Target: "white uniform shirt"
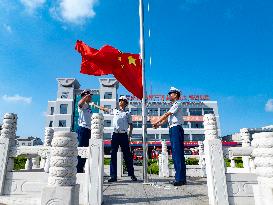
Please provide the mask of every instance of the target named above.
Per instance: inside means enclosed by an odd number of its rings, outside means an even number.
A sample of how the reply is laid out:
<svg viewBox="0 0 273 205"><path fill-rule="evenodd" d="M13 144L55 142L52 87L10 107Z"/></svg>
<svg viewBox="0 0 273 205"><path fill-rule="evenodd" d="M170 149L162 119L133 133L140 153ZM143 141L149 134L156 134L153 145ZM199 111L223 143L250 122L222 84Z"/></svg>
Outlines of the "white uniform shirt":
<svg viewBox="0 0 273 205"><path fill-rule="evenodd" d="M173 114L169 116L168 119L169 126L172 127L178 125L182 125L183 123L183 115L182 108L181 104L176 101L176 103L175 101L169 111L169 112Z"/></svg>
<svg viewBox="0 0 273 205"><path fill-rule="evenodd" d="M128 128L129 128L129 124L132 124L132 117L130 112L128 111L121 110L117 109L111 109L109 113L114 115L113 120L114 133L115 132L127 132Z"/></svg>
<svg viewBox="0 0 273 205"><path fill-rule="evenodd" d="M91 129L91 121L92 111L90 107L87 103L83 104L82 108L81 109L78 105L78 110L79 114L78 123L79 126L84 127L90 129Z"/></svg>

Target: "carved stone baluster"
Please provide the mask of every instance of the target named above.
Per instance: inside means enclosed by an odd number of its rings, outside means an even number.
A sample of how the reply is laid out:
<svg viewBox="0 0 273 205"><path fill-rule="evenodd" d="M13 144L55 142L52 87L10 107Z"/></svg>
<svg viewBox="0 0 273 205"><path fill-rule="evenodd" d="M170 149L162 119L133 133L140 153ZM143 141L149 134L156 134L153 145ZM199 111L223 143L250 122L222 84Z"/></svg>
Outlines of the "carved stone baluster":
<svg viewBox="0 0 273 205"><path fill-rule="evenodd" d="M209 204L212 205L228 205L227 185L226 184L225 170L221 140L218 137L218 130L215 115L213 114L205 114L204 117L205 139L204 144L204 148L206 164L207 184L208 188Z"/></svg>
<svg viewBox="0 0 273 205"><path fill-rule="evenodd" d="M165 141L166 140L162 141L161 140L162 149L162 153L160 154L159 163L159 176L162 177L169 177L169 170L168 163L169 165L168 156L167 145Z"/></svg>
<svg viewBox="0 0 273 205"><path fill-rule="evenodd" d="M32 170L33 165L32 158L33 157L28 156L26 157L27 159L25 166L25 170L29 170L28 171Z"/></svg>
<svg viewBox="0 0 273 205"><path fill-rule="evenodd" d="M44 169L47 174L49 172L50 162L50 157L47 152L44 152L41 157L41 163L40 167ZM51 128L46 128L45 131L45 139L44 146L46 146L51 147L51 143L54 135L54 130Z"/></svg>
<svg viewBox="0 0 273 205"><path fill-rule="evenodd" d="M17 119L17 115L12 113L6 113L4 116L1 133L0 138L0 195L4 194L3 193L3 190L6 172L12 171L14 167L14 158L9 158L9 152L13 149L15 149L16 144L15 137L16 139Z"/></svg>
<svg viewBox="0 0 273 205"><path fill-rule="evenodd" d="M258 183L258 185L253 185L253 189L255 200L255 205L272 205L273 199L273 132L264 132L260 133L253 134L253 138L252 145L254 148L252 155L255 157L254 162L256 166L256 171Z"/></svg>
<svg viewBox="0 0 273 205"><path fill-rule="evenodd" d="M78 143L77 138L77 134L68 132L55 132L54 137L51 144L52 144L48 182L48 186L43 189L42 196L42 205L48 205L53 199L56 204L61 204L70 205L79 204L79 185L76 185L76 180L77 168L76 170L77 162L77 158L78 152L77 147Z"/></svg>
<svg viewBox="0 0 273 205"><path fill-rule="evenodd" d="M249 147L251 146L250 141L250 134L248 129L246 128L242 128L241 130L240 128L240 133L242 141L242 147ZM243 167L249 171L250 173L251 171L250 163L251 157L249 156L243 156L242 159L243 163Z"/></svg>
<svg viewBox="0 0 273 205"><path fill-rule="evenodd" d="M198 146L199 154L199 161L198 163L201 168L202 173L202 177L205 177L206 175L206 165L205 160L204 149L204 145L203 141L198 141L199 148Z"/></svg>

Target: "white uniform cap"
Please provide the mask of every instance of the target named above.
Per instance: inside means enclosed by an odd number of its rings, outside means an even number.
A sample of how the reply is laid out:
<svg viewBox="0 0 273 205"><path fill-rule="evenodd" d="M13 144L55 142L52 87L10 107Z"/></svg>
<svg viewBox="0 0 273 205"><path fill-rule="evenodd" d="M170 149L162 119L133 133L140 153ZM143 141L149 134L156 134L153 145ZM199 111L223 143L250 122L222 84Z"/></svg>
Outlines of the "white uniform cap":
<svg viewBox="0 0 273 205"><path fill-rule="evenodd" d="M181 91L178 89L174 87L171 87L169 93L167 94L176 93L181 94Z"/></svg>
<svg viewBox="0 0 273 205"><path fill-rule="evenodd" d="M121 96L120 95L119 100L123 100L127 102L128 104L128 100L125 96Z"/></svg>

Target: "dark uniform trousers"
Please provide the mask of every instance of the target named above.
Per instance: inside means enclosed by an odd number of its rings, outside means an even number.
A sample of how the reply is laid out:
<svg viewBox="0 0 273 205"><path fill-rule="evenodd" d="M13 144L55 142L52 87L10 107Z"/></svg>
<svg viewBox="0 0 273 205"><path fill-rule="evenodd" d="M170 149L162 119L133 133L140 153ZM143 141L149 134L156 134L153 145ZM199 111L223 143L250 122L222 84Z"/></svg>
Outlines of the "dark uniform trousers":
<svg viewBox="0 0 273 205"><path fill-rule="evenodd" d="M89 140L91 136L91 130L87 128L79 126L77 131L78 137L78 147L88 147L89 145ZM77 172L79 173L83 173L84 169L84 167L86 160L85 158L81 158L79 155L78 157Z"/></svg>
<svg viewBox="0 0 273 205"><path fill-rule="evenodd" d="M117 157L118 147L121 146L121 149L123 153L123 157L125 161L126 166L128 171L128 176L133 176L134 174L133 161L132 154L130 151L129 145L129 141L127 133L113 133L111 143L111 157L110 170L110 174L111 178L117 178Z"/></svg>
<svg viewBox="0 0 273 205"><path fill-rule="evenodd" d="M175 172L176 170L175 177L175 181L180 182L186 182L186 167L184 155L184 132L183 128L179 125L177 126L172 127L169 129L171 145L172 149L172 157L174 164Z"/></svg>

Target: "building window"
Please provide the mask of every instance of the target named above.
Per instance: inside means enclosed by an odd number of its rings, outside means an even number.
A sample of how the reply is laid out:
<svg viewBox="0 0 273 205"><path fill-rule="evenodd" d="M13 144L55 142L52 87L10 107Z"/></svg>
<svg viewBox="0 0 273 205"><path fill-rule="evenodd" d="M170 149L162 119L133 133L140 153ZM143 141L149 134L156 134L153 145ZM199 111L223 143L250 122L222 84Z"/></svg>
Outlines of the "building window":
<svg viewBox="0 0 273 205"><path fill-rule="evenodd" d="M60 114L67 114L67 110L68 106L67 104L60 104Z"/></svg>
<svg viewBox="0 0 273 205"><path fill-rule="evenodd" d="M51 107L50 110L50 115L53 115L54 113L54 107Z"/></svg>
<svg viewBox="0 0 273 205"><path fill-rule="evenodd" d="M53 125L53 121L50 121L49 123L49 127L52 127Z"/></svg>
<svg viewBox="0 0 273 205"><path fill-rule="evenodd" d="M204 126L203 122L191 122L191 128L204 128Z"/></svg>
<svg viewBox="0 0 273 205"><path fill-rule="evenodd" d="M188 116L188 113L187 108L183 108L182 111L182 115L184 116Z"/></svg>
<svg viewBox="0 0 273 205"><path fill-rule="evenodd" d="M161 108L160 111L160 116L164 115L165 113L169 111L169 109L167 108Z"/></svg>
<svg viewBox="0 0 273 205"><path fill-rule="evenodd" d="M104 99L112 99L112 92L105 92L104 95Z"/></svg>
<svg viewBox="0 0 273 205"><path fill-rule="evenodd" d="M204 141L205 137L204 135L200 134L193 134L192 137L192 141Z"/></svg>
<svg viewBox="0 0 273 205"><path fill-rule="evenodd" d="M104 107L110 110L111 109L111 105L104 105ZM104 111L104 113L110 114L108 112Z"/></svg>
<svg viewBox="0 0 273 205"><path fill-rule="evenodd" d="M189 134L185 134L184 137L184 141L190 141L191 139L190 140L190 135Z"/></svg>
<svg viewBox="0 0 273 205"><path fill-rule="evenodd" d="M153 128L152 125L151 121L147 121L147 128Z"/></svg>
<svg viewBox="0 0 273 205"><path fill-rule="evenodd" d="M214 114L213 108L204 108L203 111L204 109L204 114Z"/></svg>
<svg viewBox="0 0 273 205"><path fill-rule="evenodd" d="M28 143L28 146L31 146L31 143Z"/></svg>
<svg viewBox="0 0 273 205"><path fill-rule="evenodd" d="M148 108L148 115L151 116L158 116L158 108Z"/></svg>
<svg viewBox="0 0 273 205"><path fill-rule="evenodd" d="M168 128L168 123L164 123L161 127L162 128Z"/></svg>
<svg viewBox="0 0 273 205"><path fill-rule="evenodd" d="M148 140L156 140L156 135L154 134L148 134L147 137Z"/></svg>
<svg viewBox="0 0 273 205"><path fill-rule="evenodd" d="M189 128L189 123L186 121L184 121L182 127L185 128Z"/></svg>
<svg viewBox="0 0 273 205"><path fill-rule="evenodd" d="M202 108L189 108L190 115L193 116L202 116Z"/></svg>
<svg viewBox="0 0 273 205"><path fill-rule="evenodd" d="M59 127L66 127L66 120L59 120Z"/></svg>
<svg viewBox="0 0 273 205"><path fill-rule="evenodd" d="M133 128L142 128L142 121L133 121Z"/></svg>
<svg viewBox="0 0 273 205"><path fill-rule="evenodd" d="M169 139L169 134L161 134L161 139L164 140L169 140L170 138Z"/></svg>
<svg viewBox="0 0 273 205"><path fill-rule="evenodd" d="M61 98L66 99L68 98L69 92L62 92Z"/></svg>
<svg viewBox="0 0 273 205"><path fill-rule="evenodd" d="M142 135L140 134L132 134L132 140L136 140L137 141L142 140Z"/></svg>
<svg viewBox="0 0 273 205"><path fill-rule="evenodd" d="M104 120L104 127L111 127L111 120Z"/></svg>
<svg viewBox="0 0 273 205"><path fill-rule="evenodd" d="M131 108L131 114L134 115L142 115L142 109L140 108Z"/></svg>
<svg viewBox="0 0 273 205"><path fill-rule="evenodd" d="M111 133L104 133L103 136L104 139L111 139Z"/></svg>

